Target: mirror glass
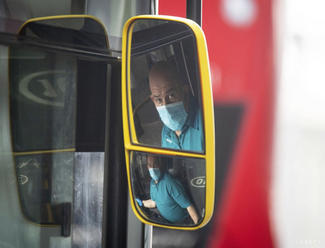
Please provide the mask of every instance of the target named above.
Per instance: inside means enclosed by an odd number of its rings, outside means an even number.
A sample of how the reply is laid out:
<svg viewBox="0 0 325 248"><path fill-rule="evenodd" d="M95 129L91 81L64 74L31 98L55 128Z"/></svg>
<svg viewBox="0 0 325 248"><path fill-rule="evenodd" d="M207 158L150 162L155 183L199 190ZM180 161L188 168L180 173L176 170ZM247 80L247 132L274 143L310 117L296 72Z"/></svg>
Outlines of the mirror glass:
<svg viewBox="0 0 325 248"><path fill-rule="evenodd" d="M130 29L131 34L130 72L129 83L131 106L128 113L133 116L136 141L133 137L133 143L139 143L143 145L195 152L204 153L204 132L203 127L200 80L197 56L197 48L194 34L192 30L185 24L173 21L142 19L134 21Z"/></svg>
<svg viewBox="0 0 325 248"><path fill-rule="evenodd" d="M101 241L103 202L104 168L105 129L109 123L105 122L106 104L107 95L105 89L110 89L111 81L111 65L100 60L81 58L73 54L63 53L26 45L9 47L9 79L10 121L12 144L20 205L20 209L24 217L29 221L43 225L61 225L63 236L69 235L70 225L74 226L72 235L81 242L89 242L94 245ZM90 241L82 233L90 228L94 234Z"/></svg>
<svg viewBox="0 0 325 248"><path fill-rule="evenodd" d="M39 224L54 225L63 224L65 216L69 216L69 206L73 200L73 181L75 136L77 99L77 68L78 62L75 56L46 51L41 49L26 46L22 47L10 47L9 69L10 90L10 108L12 147L15 153L14 157L20 203L23 214L29 220Z"/></svg>
<svg viewBox="0 0 325 248"><path fill-rule="evenodd" d="M193 226L197 225L203 220L205 213L205 194L206 190L205 181L205 159L174 157L176 156L165 156L140 152L131 152L130 157L130 170L132 190L134 203L142 217L151 222L172 226Z"/></svg>

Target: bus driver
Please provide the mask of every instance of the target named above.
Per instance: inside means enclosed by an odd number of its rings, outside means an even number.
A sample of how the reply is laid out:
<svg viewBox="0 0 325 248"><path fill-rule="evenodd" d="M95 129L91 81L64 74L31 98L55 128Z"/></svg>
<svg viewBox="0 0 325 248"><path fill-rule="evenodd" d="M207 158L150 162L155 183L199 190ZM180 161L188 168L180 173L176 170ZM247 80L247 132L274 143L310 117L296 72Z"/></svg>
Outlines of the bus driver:
<svg viewBox="0 0 325 248"><path fill-rule="evenodd" d="M151 177L150 188L150 199L146 200L142 200L135 198L139 205L148 208L157 208L162 217L172 223L190 223L191 219L197 225L199 218L197 213L194 207L190 201L181 183L170 175L169 173L164 171L160 163L160 159L150 155L147 159L147 166L149 173Z"/></svg>
<svg viewBox="0 0 325 248"><path fill-rule="evenodd" d="M151 91L151 95L150 97L154 104L164 125L162 129L161 138L161 147L176 149L203 152L203 132L201 112L194 98L190 93L189 86L185 84L175 67L166 62L157 62L151 69L149 75L149 86Z"/></svg>

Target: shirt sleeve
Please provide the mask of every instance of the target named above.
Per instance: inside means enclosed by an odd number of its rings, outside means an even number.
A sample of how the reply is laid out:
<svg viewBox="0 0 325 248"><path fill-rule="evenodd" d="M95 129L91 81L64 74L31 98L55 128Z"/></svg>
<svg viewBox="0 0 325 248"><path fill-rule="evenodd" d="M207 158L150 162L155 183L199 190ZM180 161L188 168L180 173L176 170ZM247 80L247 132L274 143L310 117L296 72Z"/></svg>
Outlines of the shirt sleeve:
<svg viewBox="0 0 325 248"><path fill-rule="evenodd" d="M175 201L179 205L183 208L186 208L190 206L191 204L191 203L186 193L184 188L179 181L176 180L171 178L169 186L169 192L172 197Z"/></svg>

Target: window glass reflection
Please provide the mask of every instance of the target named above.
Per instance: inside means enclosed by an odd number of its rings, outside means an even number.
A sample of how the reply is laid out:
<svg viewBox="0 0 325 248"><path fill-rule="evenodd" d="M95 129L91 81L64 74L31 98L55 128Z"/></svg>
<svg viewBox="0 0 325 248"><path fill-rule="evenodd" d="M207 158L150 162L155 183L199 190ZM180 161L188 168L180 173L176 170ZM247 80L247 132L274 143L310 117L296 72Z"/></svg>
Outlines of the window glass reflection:
<svg viewBox="0 0 325 248"><path fill-rule="evenodd" d="M140 30L133 33L132 39L131 56L131 91L134 121L138 141L143 144L178 150L184 150L198 152L204 152L204 142L201 100L196 52L196 46L194 37L192 32L187 26L177 23L156 21L156 26L152 27L154 22L151 19L149 27L145 29L144 20L137 22L134 26L134 30Z"/></svg>
<svg viewBox="0 0 325 248"><path fill-rule="evenodd" d="M74 56L60 54L36 48L26 47L11 47L9 62L10 68L9 72L10 86L10 108L12 147L15 153L14 157L21 211L27 219L38 224L70 226L63 216L71 216L70 211L72 199L72 177L74 161L74 154L71 150L75 147L76 105L76 69L77 61ZM69 235L70 231L67 227L64 235Z"/></svg>
<svg viewBox="0 0 325 248"><path fill-rule="evenodd" d="M131 179L134 199L136 204L140 209L145 218L153 222L171 225L192 226L200 223L204 216L205 188L205 164L203 159L183 158L179 158L168 156L160 156L152 154L137 152L132 152L131 157Z"/></svg>

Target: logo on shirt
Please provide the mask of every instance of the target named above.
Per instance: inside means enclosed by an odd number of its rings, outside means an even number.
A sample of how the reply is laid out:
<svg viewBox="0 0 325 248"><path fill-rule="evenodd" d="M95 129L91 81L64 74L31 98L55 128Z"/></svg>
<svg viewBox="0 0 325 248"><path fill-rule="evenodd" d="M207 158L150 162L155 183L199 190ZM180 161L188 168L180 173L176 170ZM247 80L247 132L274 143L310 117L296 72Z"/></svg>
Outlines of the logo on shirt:
<svg viewBox="0 0 325 248"><path fill-rule="evenodd" d="M191 180L191 184L193 187L204 188L206 183L206 181L205 176L198 176L200 177L196 177Z"/></svg>

